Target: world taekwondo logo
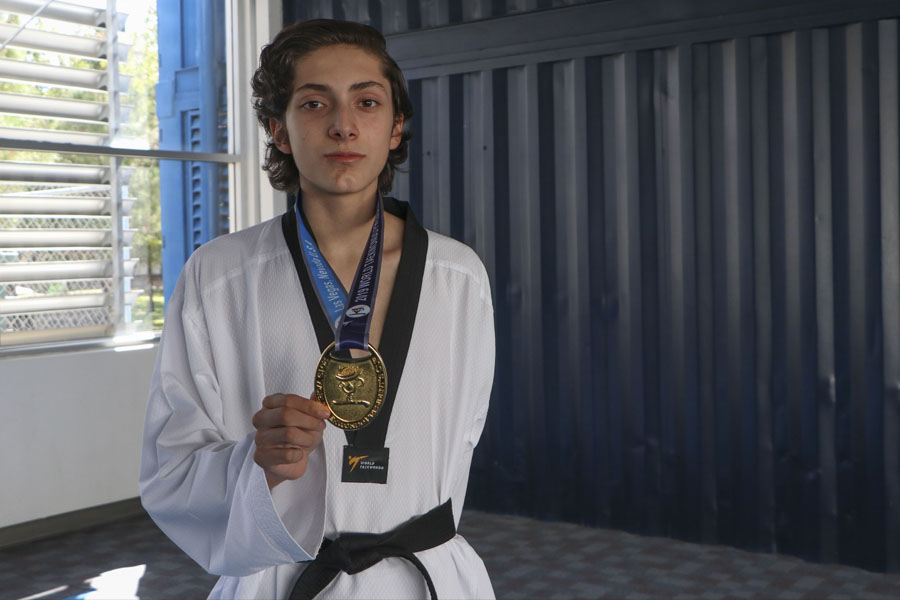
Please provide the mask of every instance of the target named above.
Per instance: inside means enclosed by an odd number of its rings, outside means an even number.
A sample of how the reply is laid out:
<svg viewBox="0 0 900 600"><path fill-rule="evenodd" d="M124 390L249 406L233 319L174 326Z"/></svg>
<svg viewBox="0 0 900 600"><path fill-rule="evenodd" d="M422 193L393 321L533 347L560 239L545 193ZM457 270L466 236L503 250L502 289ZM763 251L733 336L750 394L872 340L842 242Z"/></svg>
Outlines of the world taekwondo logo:
<svg viewBox="0 0 900 600"><path fill-rule="evenodd" d="M350 307L347 311L345 315L349 318L357 318L362 317L368 314L372 310L368 306L361 304Z"/></svg>
<svg viewBox="0 0 900 600"><path fill-rule="evenodd" d="M368 455L361 456L349 456L348 461L350 468L351 473L357 466L360 460L368 458Z"/></svg>

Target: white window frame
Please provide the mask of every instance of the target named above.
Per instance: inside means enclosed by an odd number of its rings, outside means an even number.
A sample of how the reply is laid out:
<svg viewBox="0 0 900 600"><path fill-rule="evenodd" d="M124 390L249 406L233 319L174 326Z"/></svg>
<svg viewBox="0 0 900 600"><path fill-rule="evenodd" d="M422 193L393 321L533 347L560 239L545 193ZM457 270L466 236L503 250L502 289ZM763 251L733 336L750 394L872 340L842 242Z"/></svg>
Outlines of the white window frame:
<svg viewBox="0 0 900 600"><path fill-rule="evenodd" d="M250 81L258 65L258 60L262 47L270 42L282 27L282 0L230 0L226 15L226 28L231 34L226 40L226 53L229 96L228 111L231 127L229 134L229 151L239 155L240 160L234 163L229 175L231 231L236 231L272 218L285 210L283 195L272 188L261 168L265 153L266 136L258 124L252 105Z"/></svg>

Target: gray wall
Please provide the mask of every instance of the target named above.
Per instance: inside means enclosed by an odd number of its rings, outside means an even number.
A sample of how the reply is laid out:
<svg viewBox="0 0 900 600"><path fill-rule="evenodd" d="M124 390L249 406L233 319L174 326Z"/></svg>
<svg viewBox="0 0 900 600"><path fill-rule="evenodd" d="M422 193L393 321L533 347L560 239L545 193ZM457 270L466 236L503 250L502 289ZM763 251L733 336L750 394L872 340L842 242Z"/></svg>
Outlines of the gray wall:
<svg viewBox="0 0 900 600"><path fill-rule="evenodd" d="M369 2L364 21L397 32L397 8L418 29L389 35L390 49L405 71L416 108L409 175L398 180L396 195L413 203L427 226L467 242L481 254L492 278L498 339L498 360L492 412L473 467L469 504L490 510L526 514L900 571L900 159L898 155L898 3L870 1L607 1L502 16L508 5L491 2L491 20L460 14L431 29L409 17L455 2ZM324 13L295 10L286 2L287 20ZM349 16L329 1L333 16Z"/></svg>

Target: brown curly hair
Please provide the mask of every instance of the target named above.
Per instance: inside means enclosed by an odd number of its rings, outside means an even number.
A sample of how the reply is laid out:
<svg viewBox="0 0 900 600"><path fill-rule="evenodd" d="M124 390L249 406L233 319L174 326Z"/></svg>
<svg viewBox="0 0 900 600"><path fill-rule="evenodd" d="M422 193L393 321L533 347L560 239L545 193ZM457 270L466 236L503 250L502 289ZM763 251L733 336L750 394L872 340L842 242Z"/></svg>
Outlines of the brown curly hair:
<svg viewBox="0 0 900 600"><path fill-rule="evenodd" d="M412 105L401 70L387 52L385 39L375 28L355 22L324 19L315 19L295 23L282 29L271 42L262 49L259 66L251 80L254 108L259 122L267 134L265 161L262 168L267 172L271 185L278 190L296 192L299 187L299 172L292 156L281 152L275 145L270 128L270 118L283 122L287 107L293 92L295 61L320 48L335 45L351 45L367 51L381 62L382 72L390 83L395 122L402 114L404 125L401 141L397 148L389 152L387 162L378 179L379 190L383 195L390 191L395 171L408 157L408 143L411 136L406 125L413 114Z"/></svg>

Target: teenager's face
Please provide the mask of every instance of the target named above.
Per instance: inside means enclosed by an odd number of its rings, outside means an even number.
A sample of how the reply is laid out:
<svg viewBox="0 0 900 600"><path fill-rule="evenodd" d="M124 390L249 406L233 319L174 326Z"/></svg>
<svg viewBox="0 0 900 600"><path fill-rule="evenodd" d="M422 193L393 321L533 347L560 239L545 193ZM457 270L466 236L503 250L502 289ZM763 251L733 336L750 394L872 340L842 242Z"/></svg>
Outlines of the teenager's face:
<svg viewBox="0 0 900 600"><path fill-rule="evenodd" d="M356 47L340 45L321 48L295 61L294 90L282 123L274 119L270 121L275 143L280 151L292 154L300 174L300 186L305 194L343 195L364 192L374 194L377 189L378 176L385 166L389 151L400 145L402 129L402 116L396 123L393 114L390 83L382 73L381 65L376 57Z"/></svg>

